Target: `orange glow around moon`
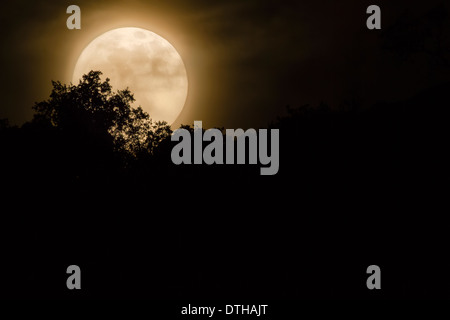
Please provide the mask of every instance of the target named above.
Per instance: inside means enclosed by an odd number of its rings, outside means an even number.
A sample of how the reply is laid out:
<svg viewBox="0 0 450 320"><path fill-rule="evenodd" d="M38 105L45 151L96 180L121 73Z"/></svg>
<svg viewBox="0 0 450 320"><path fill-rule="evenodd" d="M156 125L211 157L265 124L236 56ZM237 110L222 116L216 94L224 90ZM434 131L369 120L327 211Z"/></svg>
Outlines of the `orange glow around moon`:
<svg viewBox="0 0 450 320"><path fill-rule="evenodd" d="M167 40L148 30L140 28L127 27L111 30L95 38L82 52L75 66L72 78L72 83L77 84L83 75L92 70L101 70L104 78L109 77L114 90L129 88L136 100L134 106L140 105L150 116L154 121L167 121L170 125L174 122L184 107L188 90L188 82L186 70L183 62L177 51Z"/></svg>

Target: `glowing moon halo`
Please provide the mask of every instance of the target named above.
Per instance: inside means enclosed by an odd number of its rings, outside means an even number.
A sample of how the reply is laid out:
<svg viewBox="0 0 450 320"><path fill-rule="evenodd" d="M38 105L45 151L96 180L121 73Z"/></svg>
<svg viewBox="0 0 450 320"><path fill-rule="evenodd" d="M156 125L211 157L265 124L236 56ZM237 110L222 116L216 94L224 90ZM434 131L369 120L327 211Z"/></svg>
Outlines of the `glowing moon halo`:
<svg viewBox="0 0 450 320"><path fill-rule="evenodd" d="M140 28L129 27L110 30L94 39L82 52L75 66L72 78L72 83L77 84L83 75L92 70L101 70L104 79L108 77L114 90L129 88L136 100L134 106L140 105L150 116L155 121L167 121L170 125L174 122L184 106L187 97L188 83L186 71L183 61L174 47L166 40L153 32Z"/></svg>

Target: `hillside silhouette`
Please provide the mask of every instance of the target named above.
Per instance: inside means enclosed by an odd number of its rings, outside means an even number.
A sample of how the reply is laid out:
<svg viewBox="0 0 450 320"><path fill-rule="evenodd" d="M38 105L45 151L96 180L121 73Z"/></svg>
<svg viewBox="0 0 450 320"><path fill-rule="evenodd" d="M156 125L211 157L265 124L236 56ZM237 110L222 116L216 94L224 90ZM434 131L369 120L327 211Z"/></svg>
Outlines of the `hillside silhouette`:
<svg viewBox="0 0 450 320"><path fill-rule="evenodd" d="M55 82L49 99L36 104L34 118L20 127L9 126L7 119L0 122L2 182L5 189L1 223L8 228L1 236L7 262L3 266L3 274L9 276L1 295L13 296L71 298L75 293L65 291L65 266L77 262L86 273L82 298L125 297L178 298L183 297L256 298L362 298L385 297L392 298L449 297L448 280L441 277L449 268L445 251L448 235L440 205L444 195L442 170L445 166L446 126L449 82L432 87L408 100L374 105L369 108L352 103L333 108L325 104L287 109L287 114L273 121L268 127L280 129L280 170L276 176L259 176L259 165L174 165L169 157L174 143L169 140L173 129L165 123L154 123L142 109L131 107L132 93L127 90L113 91L108 80L101 82L99 71L90 71L76 86ZM371 293L365 287L365 268L371 264L379 264L386 273L383 293Z"/></svg>

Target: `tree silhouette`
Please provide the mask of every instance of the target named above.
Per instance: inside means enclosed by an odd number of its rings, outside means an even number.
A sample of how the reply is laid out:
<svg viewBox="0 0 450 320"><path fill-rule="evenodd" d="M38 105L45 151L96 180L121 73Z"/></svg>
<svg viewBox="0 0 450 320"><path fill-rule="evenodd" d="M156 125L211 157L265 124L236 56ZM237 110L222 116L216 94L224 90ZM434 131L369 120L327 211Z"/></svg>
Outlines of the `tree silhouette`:
<svg viewBox="0 0 450 320"><path fill-rule="evenodd" d="M90 71L76 84L64 84L59 81L52 81L53 88L49 98L34 105L35 114L31 122L25 123L19 130L10 130L7 121L1 121L0 126L3 132L3 140L7 141L3 146L5 156L2 162L21 169L11 171L11 181L35 181L46 181L49 185L58 186L64 185L74 187L79 185L86 186L101 183L105 186L118 179L128 179L130 171L139 171L145 161L152 159L156 149L171 136L170 126L165 122L154 122L142 108L131 105L134 100L133 94L127 89L114 91L108 79L101 81L101 71ZM146 172L155 171L149 162L145 167Z"/></svg>
<svg viewBox="0 0 450 320"><path fill-rule="evenodd" d="M153 122L148 114L140 107L135 108L130 105L135 99L128 89L113 91L108 78L102 82L100 78L101 71L91 71L83 76L78 85L67 85L57 81L52 81L53 89L49 99L35 104L34 108L35 113L32 123L43 128L55 129L72 135L87 136L113 146L115 151L125 152L133 156L145 152L152 153L159 143L171 134L170 126L165 122Z"/></svg>
<svg viewBox="0 0 450 320"><path fill-rule="evenodd" d="M137 296L174 296L173 286L179 288L179 297L205 297L205 292L216 297L280 297L281 293L293 298L314 297L374 297L365 286L365 268L376 261L398 278L382 291L383 297L448 297L448 281L441 278L448 266L445 254L448 234L437 199L445 199L443 169L446 165L447 94L448 81L403 101L379 103L367 109L355 103L336 108L322 104L316 107L288 108L286 116L279 118L268 127L280 129L280 171L274 177L259 176L259 165L173 165L170 155L174 143L169 139L170 129L165 123L154 123L142 109L132 107L133 95L127 90L113 92L108 80L100 81L101 72L91 71L76 85L64 85L56 81L49 99L36 104L34 119L20 128L11 127L6 120L0 120L0 164L3 169L2 182L9 192L4 200L25 207L23 216L15 213L9 216L20 218L19 227L3 222L8 228L4 242L9 245L12 238L21 240L21 264L30 278L14 277L3 288L34 290L36 296L46 289L48 295L59 294L60 282L54 275L67 268L66 261L89 262L104 253L96 274L89 266L91 274L101 275L87 292L100 297L133 293ZM39 277L31 277L28 267L38 259L45 263L37 266ZM8 268L17 274L18 259L13 258ZM191 286L191 279L198 273L204 278ZM105 270L102 264L113 258L115 263ZM232 258L223 259L223 252L233 252ZM114 278L125 279L120 283L103 280ZM221 288L206 287L219 281ZM240 284L245 282L253 284L247 289ZM59 271L46 272L47 265ZM143 272L157 276L142 278ZM30 288L28 278L38 284ZM183 125L191 134L194 127ZM57 279L50 285L47 279Z"/></svg>

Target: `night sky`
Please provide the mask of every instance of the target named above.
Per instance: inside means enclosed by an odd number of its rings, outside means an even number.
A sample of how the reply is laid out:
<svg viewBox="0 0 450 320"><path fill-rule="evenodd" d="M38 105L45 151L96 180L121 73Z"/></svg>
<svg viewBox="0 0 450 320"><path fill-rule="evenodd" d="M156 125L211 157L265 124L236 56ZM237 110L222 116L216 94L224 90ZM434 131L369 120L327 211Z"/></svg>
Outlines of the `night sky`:
<svg viewBox="0 0 450 320"><path fill-rule="evenodd" d="M330 0L266 1L258 0L90 1L17 0L4 3L0 12L1 53L0 154L2 201L0 242L2 255L0 297L68 298L233 299L247 298L298 299L449 298L448 226L445 208L447 200L448 91L450 75L450 5L445 1ZM152 31L171 43L183 60L188 80L188 96L184 107L171 129L203 120L203 128L266 128L279 131L279 139L270 137L270 154L279 157L279 170L272 176L260 175L262 145L258 146L259 164L176 164L172 158L175 143L167 126L152 131L146 116L128 108L128 95L111 96L94 75L69 93L55 90L51 102L32 106L49 98L53 80L70 84L79 55L92 41L109 30L132 26ZM67 290L66 267L76 263L83 269L83 290ZM382 290L368 290L366 269L375 263L383 270ZM375 4L381 8L381 30L368 30L366 7ZM68 5L81 7L81 30L69 30L66 25ZM111 57L94 49L90 57ZM201 150L195 137L191 150Z"/></svg>
<svg viewBox="0 0 450 320"><path fill-rule="evenodd" d="M382 12L382 30L367 30L366 25L366 9L373 1L163 1L76 1L81 10L81 30L67 30L66 25L66 8L73 2L61 1L45 1L31 2L19 0L5 4L1 12L2 63L1 92L3 100L0 112L0 118L8 118L12 124L20 125L31 119L33 102L45 100L51 92L51 79L69 83L76 60L85 46L97 36L111 29L130 26L145 28L162 36L172 43L184 60L189 80L189 93L185 107L173 126L192 124L194 120L202 120L207 127L216 126L232 128L265 126L278 116L285 114L285 106L317 105L322 101L334 107L353 101L367 107L378 101L393 101L407 98L439 81L439 70L430 70L425 58L419 55L400 60L391 52L382 49L382 33L401 19L413 20L437 5L439 1L414 2L408 1L376 1Z"/></svg>

